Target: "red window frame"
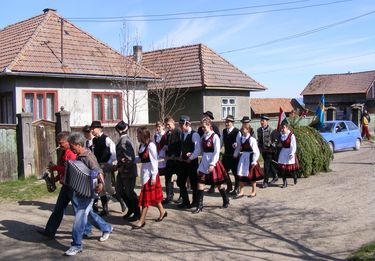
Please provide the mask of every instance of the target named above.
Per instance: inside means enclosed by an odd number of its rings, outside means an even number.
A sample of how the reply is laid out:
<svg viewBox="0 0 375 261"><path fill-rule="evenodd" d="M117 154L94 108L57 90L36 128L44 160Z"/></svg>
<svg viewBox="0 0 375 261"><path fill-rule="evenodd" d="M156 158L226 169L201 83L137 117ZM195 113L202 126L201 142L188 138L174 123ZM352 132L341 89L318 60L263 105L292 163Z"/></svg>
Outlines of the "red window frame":
<svg viewBox="0 0 375 261"><path fill-rule="evenodd" d="M58 91L56 90L22 90L22 108L24 111L25 105L25 98L26 94L32 94L34 95L33 104L33 109L34 119L36 119L37 112L36 109L36 99L37 95L43 94L43 119L46 119L47 117L47 107L46 102L47 94L53 94L54 96L54 112L57 112L58 110Z"/></svg>
<svg viewBox="0 0 375 261"><path fill-rule="evenodd" d="M100 111L101 109L101 119L98 119L103 123L115 123L122 119L122 112L123 114L122 107L122 93L118 92L93 92L92 95L92 120L95 120L94 117L95 110L94 105L94 97L96 96L100 96L101 98ZM115 97L115 96L119 98L118 115L118 119L105 119L104 102L104 96L110 96L110 114L113 115L113 97Z"/></svg>

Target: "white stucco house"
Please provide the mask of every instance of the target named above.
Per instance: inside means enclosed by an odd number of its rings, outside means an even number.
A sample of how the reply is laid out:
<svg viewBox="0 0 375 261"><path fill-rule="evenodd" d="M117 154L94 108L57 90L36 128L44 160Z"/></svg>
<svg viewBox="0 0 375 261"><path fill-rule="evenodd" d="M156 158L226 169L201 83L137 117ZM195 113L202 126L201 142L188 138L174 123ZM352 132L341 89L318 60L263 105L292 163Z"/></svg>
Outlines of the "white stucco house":
<svg viewBox="0 0 375 261"><path fill-rule="evenodd" d="M82 126L90 123L94 120L101 120L104 125L112 126L122 119L128 121L127 116L133 118L133 124L143 124L148 123L147 83L159 78L156 74L136 63L131 58L127 58L58 15L54 9L45 9L43 14L31 18L6 27L0 30L0 123L16 123L16 114L24 111L34 113L34 120L44 119L54 121L55 114L62 106L66 110L71 112L71 126Z"/></svg>

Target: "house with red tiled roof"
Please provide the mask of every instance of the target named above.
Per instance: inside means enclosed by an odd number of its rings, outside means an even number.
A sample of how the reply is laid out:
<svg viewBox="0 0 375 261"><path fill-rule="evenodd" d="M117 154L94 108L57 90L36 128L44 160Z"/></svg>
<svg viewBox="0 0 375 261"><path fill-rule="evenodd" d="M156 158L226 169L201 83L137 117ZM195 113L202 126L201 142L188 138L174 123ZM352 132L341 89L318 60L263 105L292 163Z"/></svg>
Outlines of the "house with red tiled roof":
<svg viewBox="0 0 375 261"><path fill-rule="evenodd" d="M61 106L71 112L71 126L80 126L91 123L92 120L100 120L105 124L110 125L125 117L125 95L123 89L118 87L117 83L125 79L135 85L134 98L139 99L134 123L148 123L147 83L158 78L156 74L119 53L58 15L54 9L45 9L43 14L31 18L8 26L0 30L0 123L15 123L17 113L24 111L33 113L35 120L41 119L54 120L55 114Z"/></svg>
<svg viewBox="0 0 375 261"><path fill-rule="evenodd" d="M251 118L260 118L261 115L266 115L269 117L278 117L279 115L280 107L284 111L287 117L293 111L298 111L302 112L304 109L298 102L296 99L288 98L251 98L250 102L251 112Z"/></svg>
<svg viewBox="0 0 375 261"><path fill-rule="evenodd" d="M250 97L250 92L259 91L264 91L266 88L209 48L203 44L197 44L186 46L163 49L143 53L141 64L162 77L164 82L151 83L148 85L150 89L160 88L161 84L166 88L176 88L185 90L183 98L178 101L180 110L175 110L173 116L177 116L181 114L186 114L190 116L191 120L200 120L203 112L208 110L212 112L216 120L222 120L229 114L234 115L235 119L239 119L246 115L250 115L249 101ZM149 106L150 110L149 113L150 123L159 120L158 111ZM150 100L152 100L153 91L149 91Z"/></svg>
<svg viewBox="0 0 375 261"><path fill-rule="evenodd" d="M319 103L321 97L324 93L325 99L325 107L331 106L336 108L336 119L347 119L352 120L352 109L357 107L359 105L367 108L370 112L375 113L375 70L373 71L368 71L352 73L318 75L315 75L302 92L303 98L306 108L311 110L315 110Z"/></svg>

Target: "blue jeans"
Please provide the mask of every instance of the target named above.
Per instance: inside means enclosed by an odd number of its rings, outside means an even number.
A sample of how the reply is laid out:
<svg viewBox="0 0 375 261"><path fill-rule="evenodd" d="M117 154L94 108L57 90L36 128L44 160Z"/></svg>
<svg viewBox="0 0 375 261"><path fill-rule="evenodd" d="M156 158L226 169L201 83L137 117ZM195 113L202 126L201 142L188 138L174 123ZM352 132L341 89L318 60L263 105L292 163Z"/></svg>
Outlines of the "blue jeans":
<svg viewBox="0 0 375 261"><path fill-rule="evenodd" d="M86 224L87 224L88 216L91 210L92 210L93 198L89 198L81 197L76 194L76 192L73 192L72 203L75 214L72 233L72 238L73 242L71 244L72 246L81 247L82 245L82 240Z"/></svg>
<svg viewBox="0 0 375 261"><path fill-rule="evenodd" d="M84 234L89 235L92 233L92 226L93 226L102 232L111 232L112 230L112 226L109 224L100 216L91 209L89 213L88 220L84 230Z"/></svg>
<svg viewBox="0 0 375 261"><path fill-rule="evenodd" d="M60 190L54 209L46 225L45 229L49 234L51 237L55 237L56 232L60 225L64 215L66 209L73 196L73 192L68 186L64 185L63 185Z"/></svg>

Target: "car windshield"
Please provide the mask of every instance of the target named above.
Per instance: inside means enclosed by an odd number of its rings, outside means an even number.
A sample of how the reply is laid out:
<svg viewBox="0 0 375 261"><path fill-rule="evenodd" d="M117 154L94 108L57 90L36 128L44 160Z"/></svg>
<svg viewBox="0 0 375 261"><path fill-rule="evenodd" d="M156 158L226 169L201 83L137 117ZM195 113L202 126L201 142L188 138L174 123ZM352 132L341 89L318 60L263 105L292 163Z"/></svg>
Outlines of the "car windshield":
<svg viewBox="0 0 375 261"><path fill-rule="evenodd" d="M323 133L332 132L333 129L335 124L333 123L325 123L319 128L319 132Z"/></svg>

